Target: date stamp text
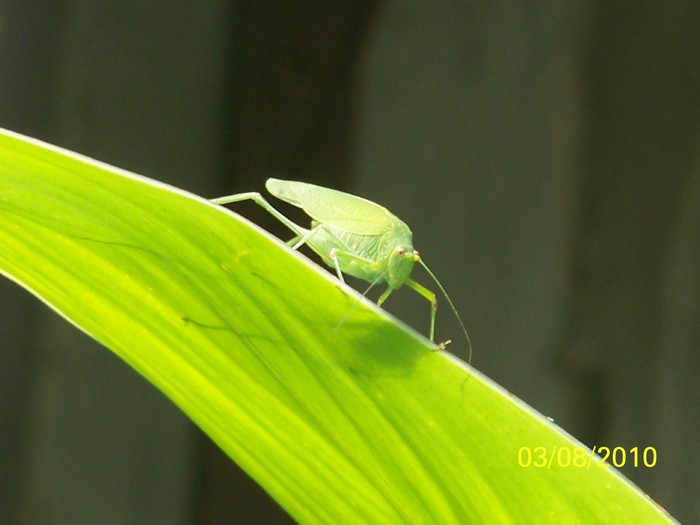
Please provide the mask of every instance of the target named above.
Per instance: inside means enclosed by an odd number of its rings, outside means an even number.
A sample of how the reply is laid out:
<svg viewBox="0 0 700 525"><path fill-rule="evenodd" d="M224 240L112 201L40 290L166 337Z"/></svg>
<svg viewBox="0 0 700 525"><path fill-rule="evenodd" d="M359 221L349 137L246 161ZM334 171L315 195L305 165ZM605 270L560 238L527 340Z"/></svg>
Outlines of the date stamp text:
<svg viewBox="0 0 700 525"><path fill-rule="evenodd" d="M626 467L641 468L653 468L657 463L658 455L654 446L625 448L619 447L595 446L591 449L584 447L555 446L547 447L540 446L530 447L519 447L517 459L519 466L525 468L533 468L550 469L554 467L559 468L607 468L611 466L618 468Z"/></svg>

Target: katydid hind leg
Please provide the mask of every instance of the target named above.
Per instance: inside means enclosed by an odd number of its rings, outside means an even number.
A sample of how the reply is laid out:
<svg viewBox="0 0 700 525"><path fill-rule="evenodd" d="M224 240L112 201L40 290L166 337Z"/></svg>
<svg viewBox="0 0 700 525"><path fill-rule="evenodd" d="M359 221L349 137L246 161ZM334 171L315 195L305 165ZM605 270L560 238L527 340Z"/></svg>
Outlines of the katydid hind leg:
<svg viewBox="0 0 700 525"><path fill-rule="evenodd" d="M320 226L316 226L309 230L305 230L305 234L295 236L294 238L287 242L287 244L296 250L305 244L307 244L308 240L316 234Z"/></svg>
<svg viewBox="0 0 700 525"><path fill-rule="evenodd" d="M290 247L295 250L302 244L301 241L303 238L303 236L297 235L292 238L285 243Z"/></svg>
<svg viewBox="0 0 700 525"><path fill-rule="evenodd" d="M318 247L309 242L315 235L322 231L335 241L337 246L346 248L344 241L331 229L322 224L317 224L311 229L304 228L296 224L275 208L258 192L249 192L212 199L211 202L221 205L251 200L261 207L292 231L296 235L286 243L295 250L307 243L311 248L324 258L330 259L340 281L345 283L339 258L365 265L371 263L365 259L354 255L345 251L334 248L327 254L320 253Z"/></svg>
<svg viewBox="0 0 700 525"><path fill-rule="evenodd" d="M295 236L292 240L298 243L297 239L303 239L309 234L309 230L296 224L275 208L258 192L248 192L246 193L236 194L210 200L215 204L221 205L251 200L261 207L293 232Z"/></svg>

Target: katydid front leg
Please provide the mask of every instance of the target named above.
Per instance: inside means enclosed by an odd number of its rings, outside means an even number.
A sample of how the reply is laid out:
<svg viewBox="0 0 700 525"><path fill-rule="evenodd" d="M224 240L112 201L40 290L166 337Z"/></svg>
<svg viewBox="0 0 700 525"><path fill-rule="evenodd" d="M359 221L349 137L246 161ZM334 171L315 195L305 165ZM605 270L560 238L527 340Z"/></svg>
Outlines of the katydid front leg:
<svg viewBox="0 0 700 525"><path fill-rule="evenodd" d="M434 336L437 306L437 302L435 293L411 279L409 279L404 283L430 302L431 306L430 338L430 342L434 342ZM382 294L377 302L378 306L381 306L391 294L395 290L389 286L386 291Z"/></svg>
<svg viewBox="0 0 700 525"><path fill-rule="evenodd" d="M416 282L412 279L408 279L405 284L417 292L431 303L431 314L430 337L430 341L434 343L434 336L437 307L437 302L435 293Z"/></svg>
<svg viewBox="0 0 700 525"><path fill-rule="evenodd" d="M437 304L436 294L410 278L404 283L431 303L430 341L434 343L434 335L436 318ZM330 259L334 262L339 278L344 282L341 273L339 262L341 258L345 264L354 262L361 265L371 265L372 261L356 255L338 250L332 249L330 253ZM381 307L395 289L388 285L387 290L378 298L377 305Z"/></svg>

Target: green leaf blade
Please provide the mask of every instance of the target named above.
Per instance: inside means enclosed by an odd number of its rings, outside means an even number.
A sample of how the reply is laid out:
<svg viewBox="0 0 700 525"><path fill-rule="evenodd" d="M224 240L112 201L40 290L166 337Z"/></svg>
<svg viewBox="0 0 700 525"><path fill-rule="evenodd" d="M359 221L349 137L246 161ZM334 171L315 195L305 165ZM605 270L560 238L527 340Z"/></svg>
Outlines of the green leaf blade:
<svg viewBox="0 0 700 525"><path fill-rule="evenodd" d="M625 479L605 468L524 468L517 463L519 447L573 447L579 444L484 377L432 348L426 341L353 293L323 270L242 219L193 195L9 133L0 135L0 270L101 342L165 393L301 523L669 523L669 519Z"/></svg>

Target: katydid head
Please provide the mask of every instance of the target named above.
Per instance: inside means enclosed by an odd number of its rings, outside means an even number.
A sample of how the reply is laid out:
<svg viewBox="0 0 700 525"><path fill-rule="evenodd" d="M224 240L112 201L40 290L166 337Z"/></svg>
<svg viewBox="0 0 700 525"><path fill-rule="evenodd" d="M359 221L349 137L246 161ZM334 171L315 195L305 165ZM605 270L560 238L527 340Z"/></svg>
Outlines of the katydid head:
<svg viewBox="0 0 700 525"><path fill-rule="evenodd" d="M389 256L386 268L386 280L389 286L394 289L400 288L409 279L415 263L421 260L417 251L410 245L400 245L393 248Z"/></svg>

